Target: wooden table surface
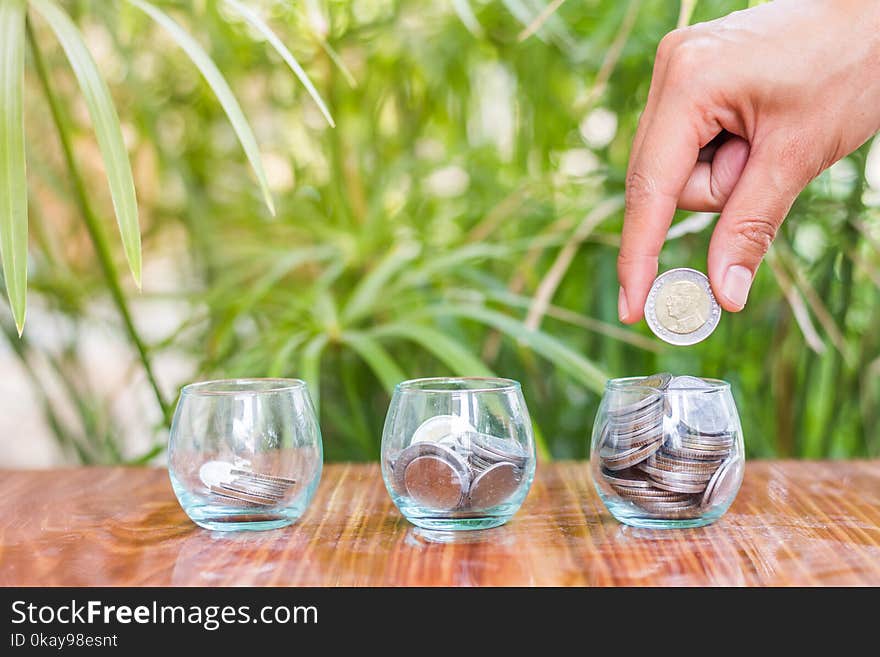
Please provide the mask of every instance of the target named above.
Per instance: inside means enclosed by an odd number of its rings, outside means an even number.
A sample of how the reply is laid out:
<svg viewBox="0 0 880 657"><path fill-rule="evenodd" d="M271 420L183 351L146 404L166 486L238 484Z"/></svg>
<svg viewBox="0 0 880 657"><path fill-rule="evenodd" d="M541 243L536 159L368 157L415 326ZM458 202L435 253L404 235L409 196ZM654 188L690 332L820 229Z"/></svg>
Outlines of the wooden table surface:
<svg viewBox="0 0 880 657"><path fill-rule="evenodd" d="M594 491L586 464L574 462L543 464L522 510L504 527L459 535L453 543L412 527L398 514L386 492L376 465L328 465L311 508L294 527L266 532L225 533L202 530L189 521L177 503L164 469L86 468L43 471L0 471L0 585L754 585L880 585L880 461L847 462L749 462L739 497L724 518L708 528L686 530L644 530L621 526L607 513Z"/></svg>

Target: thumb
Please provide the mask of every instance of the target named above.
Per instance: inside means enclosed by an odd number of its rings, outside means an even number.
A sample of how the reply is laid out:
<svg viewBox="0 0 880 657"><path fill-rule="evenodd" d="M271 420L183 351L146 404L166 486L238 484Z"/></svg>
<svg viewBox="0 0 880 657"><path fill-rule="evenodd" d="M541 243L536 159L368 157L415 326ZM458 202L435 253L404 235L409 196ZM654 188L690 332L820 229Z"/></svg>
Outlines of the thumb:
<svg viewBox="0 0 880 657"><path fill-rule="evenodd" d="M743 172L723 210L712 235L708 257L708 272L714 293L721 306L728 311L737 312L745 306L754 276L794 200L810 179L800 158L787 157L792 149L774 139L753 147Z"/></svg>

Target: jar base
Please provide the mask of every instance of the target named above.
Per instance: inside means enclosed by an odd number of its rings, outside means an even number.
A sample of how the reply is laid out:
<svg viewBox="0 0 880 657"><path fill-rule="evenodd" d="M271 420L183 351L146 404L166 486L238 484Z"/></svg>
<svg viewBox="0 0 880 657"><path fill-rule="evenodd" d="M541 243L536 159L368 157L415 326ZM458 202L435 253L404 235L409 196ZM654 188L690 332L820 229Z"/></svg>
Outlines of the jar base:
<svg viewBox="0 0 880 657"><path fill-rule="evenodd" d="M198 520L191 517L194 523L203 528L214 531L223 531L227 532L240 531L263 531L283 528L289 526L295 522L297 518L287 518L247 521L230 521L226 518L219 520Z"/></svg>
<svg viewBox="0 0 880 657"><path fill-rule="evenodd" d="M713 523L718 519L715 517L704 517L684 519L669 519L614 516L616 520L626 525L638 528L649 529L674 529L697 528L706 526Z"/></svg>
<svg viewBox="0 0 880 657"><path fill-rule="evenodd" d="M623 504L600 494L605 506L614 518L623 524L634 527L646 529L680 529L704 527L713 523L725 513L727 507L711 509L696 517L678 518L668 518L652 517L641 514L628 504Z"/></svg>
<svg viewBox="0 0 880 657"><path fill-rule="evenodd" d="M510 516L470 517L464 518L424 518L403 516L412 524L423 529L439 531L464 531L488 529L500 526L506 523L510 518Z"/></svg>
<svg viewBox="0 0 880 657"><path fill-rule="evenodd" d="M228 509L215 505L204 505L194 508L184 508L189 518L200 527L214 531L261 531L282 528L293 524L302 515L298 509L282 509L262 512L251 510Z"/></svg>
<svg viewBox="0 0 880 657"><path fill-rule="evenodd" d="M305 496L287 502L287 506L244 508L216 503L209 498L189 492L171 475L172 487L185 514L197 525L207 530L228 532L243 531L262 531L282 528L291 525L299 519L307 508L310 499L311 491Z"/></svg>

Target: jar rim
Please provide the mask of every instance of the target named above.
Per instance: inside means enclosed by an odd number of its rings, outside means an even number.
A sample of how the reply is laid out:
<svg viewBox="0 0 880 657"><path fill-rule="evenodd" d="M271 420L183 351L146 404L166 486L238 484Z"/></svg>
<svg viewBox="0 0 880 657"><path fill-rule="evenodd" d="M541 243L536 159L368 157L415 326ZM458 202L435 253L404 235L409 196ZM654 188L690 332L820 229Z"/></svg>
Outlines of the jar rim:
<svg viewBox="0 0 880 657"><path fill-rule="evenodd" d="M609 379L606 383L606 389L633 389L642 388L648 390L661 392L668 391L682 391L705 392L721 390L728 390L730 387L730 383L721 379L702 377L694 377L699 379L706 383L705 388L699 388L679 387L672 385L662 389L647 385L639 385L636 383L647 378L643 376L636 376L634 377L628 377Z"/></svg>
<svg viewBox="0 0 880 657"><path fill-rule="evenodd" d="M284 392L304 389L306 385L304 380L292 378L255 377L251 378L218 379L191 383L181 388L181 394L210 395L255 395Z"/></svg>
<svg viewBox="0 0 880 657"><path fill-rule="evenodd" d="M478 377L431 377L412 379L398 383L395 387L396 391L408 393L431 393L462 394L500 392L507 392L521 389L521 384L516 380L499 377Z"/></svg>

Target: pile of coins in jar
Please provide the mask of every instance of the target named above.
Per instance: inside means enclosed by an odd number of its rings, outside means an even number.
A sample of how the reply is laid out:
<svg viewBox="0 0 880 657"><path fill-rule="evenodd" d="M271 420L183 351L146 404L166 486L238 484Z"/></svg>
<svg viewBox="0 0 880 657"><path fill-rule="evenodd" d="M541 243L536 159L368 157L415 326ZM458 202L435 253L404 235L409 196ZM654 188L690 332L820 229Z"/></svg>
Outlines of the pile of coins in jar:
<svg viewBox="0 0 880 657"><path fill-rule="evenodd" d="M408 447L404 448L390 464L392 489L399 495L408 497L415 504L436 511L465 512L489 509L507 501L519 488L528 456L526 451L517 441L479 432L463 417L450 415L438 415L422 423L414 433Z"/></svg>
<svg viewBox="0 0 880 657"><path fill-rule="evenodd" d="M599 445L600 475L619 497L631 503L647 514L659 518L693 518L731 496L731 487L737 487L741 478L742 459L734 453L736 434L728 427L728 419L713 403L700 404L698 398L689 404L685 418L680 408L675 408L675 391L699 390L707 384L697 377L658 374L633 383L647 391L642 398L608 410L606 423L600 429Z"/></svg>
<svg viewBox="0 0 880 657"><path fill-rule="evenodd" d="M199 476L213 502L233 506L250 508L269 507L282 503L288 496L296 481L285 477L255 472L244 466L238 467L230 462L214 460L204 463L199 469Z"/></svg>

